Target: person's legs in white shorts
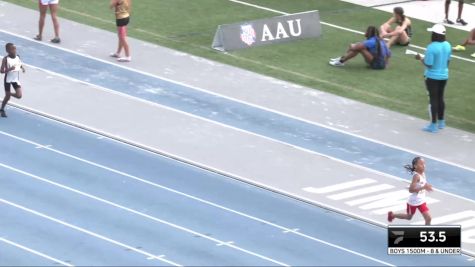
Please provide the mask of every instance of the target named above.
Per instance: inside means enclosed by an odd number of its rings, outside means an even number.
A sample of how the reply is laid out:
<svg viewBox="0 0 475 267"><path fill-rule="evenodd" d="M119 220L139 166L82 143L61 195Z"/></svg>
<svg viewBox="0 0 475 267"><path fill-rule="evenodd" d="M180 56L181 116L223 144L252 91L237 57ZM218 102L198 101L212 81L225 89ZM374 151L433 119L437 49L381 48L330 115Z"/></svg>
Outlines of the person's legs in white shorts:
<svg viewBox="0 0 475 267"><path fill-rule="evenodd" d="M59 0L40 0L41 4L44 5L48 5L59 4Z"/></svg>

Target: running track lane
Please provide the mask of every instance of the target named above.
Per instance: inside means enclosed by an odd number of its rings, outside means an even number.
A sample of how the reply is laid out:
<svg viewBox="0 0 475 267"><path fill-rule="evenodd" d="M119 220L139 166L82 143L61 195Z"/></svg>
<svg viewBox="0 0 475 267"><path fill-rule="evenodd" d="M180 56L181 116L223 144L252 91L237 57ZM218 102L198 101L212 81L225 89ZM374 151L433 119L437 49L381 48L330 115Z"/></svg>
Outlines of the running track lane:
<svg viewBox="0 0 475 267"><path fill-rule="evenodd" d="M2 202L5 200L93 232L155 255L166 255L166 259L185 265L269 265L274 263L225 245L217 246L218 242L211 240L234 241L233 245L286 264L301 265L381 265L368 257L398 265L469 265L466 256L391 257L387 255L385 230L284 196L105 138L11 108L12 118L2 120L0 135L0 209L2 216L1 235L54 257L69 261L73 264L111 264L122 258L133 262L138 253L117 246L53 221ZM322 243L317 240L324 240L368 256L366 258ZM137 260L137 264L143 264L145 256ZM99 250L98 254L90 253L90 249ZM192 229L196 235L181 229ZM97 254L107 255L99 260ZM297 228L297 233L288 232ZM23 251L17 251L20 258ZM70 249L79 245L79 249Z"/></svg>
<svg viewBox="0 0 475 267"><path fill-rule="evenodd" d="M333 157L398 177L409 177L402 166L417 155L411 153L323 127L235 101L200 90L154 76L65 50L0 31L0 43L7 40L16 43L25 63L73 78L133 96L204 118L302 148ZM475 193L475 171L463 168L432 159L425 159L429 167L427 173L435 187L467 198L474 199Z"/></svg>

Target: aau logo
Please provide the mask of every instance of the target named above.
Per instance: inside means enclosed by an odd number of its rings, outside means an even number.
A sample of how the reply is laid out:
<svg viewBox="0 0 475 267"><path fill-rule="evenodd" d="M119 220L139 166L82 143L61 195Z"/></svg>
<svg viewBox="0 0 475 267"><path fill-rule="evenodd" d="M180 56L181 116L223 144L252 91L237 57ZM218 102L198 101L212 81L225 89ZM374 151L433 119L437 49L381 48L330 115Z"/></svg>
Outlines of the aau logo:
<svg viewBox="0 0 475 267"><path fill-rule="evenodd" d="M256 42L256 33L252 25L250 24L244 24L246 25L241 25L241 30L240 37L242 41L243 42L249 46L250 46Z"/></svg>

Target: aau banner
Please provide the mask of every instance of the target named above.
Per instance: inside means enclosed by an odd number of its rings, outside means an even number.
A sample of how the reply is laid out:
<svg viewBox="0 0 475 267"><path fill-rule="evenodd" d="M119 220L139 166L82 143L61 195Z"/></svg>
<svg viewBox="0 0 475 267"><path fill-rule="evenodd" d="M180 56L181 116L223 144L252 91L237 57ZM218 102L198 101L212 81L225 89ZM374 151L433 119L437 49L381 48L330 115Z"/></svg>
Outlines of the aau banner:
<svg viewBox="0 0 475 267"><path fill-rule="evenodd" d="M321 32L320 20L318 11L310 11L299 13L240 23L221 25L218 28L214 37L212 48L221 51L227 51L253 47L262 45L280 43L306 38L312 38L320 36Z"/></svg>

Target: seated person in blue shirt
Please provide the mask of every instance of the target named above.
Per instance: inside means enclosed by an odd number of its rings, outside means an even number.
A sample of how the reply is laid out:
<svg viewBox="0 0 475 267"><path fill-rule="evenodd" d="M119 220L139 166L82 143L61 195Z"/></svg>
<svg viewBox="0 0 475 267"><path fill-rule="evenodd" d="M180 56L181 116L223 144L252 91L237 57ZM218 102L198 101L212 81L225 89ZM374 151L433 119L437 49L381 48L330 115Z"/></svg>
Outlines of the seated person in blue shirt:
<svg viewBox="0 0 475 267"><path fill-rule="evenodd" d="M336 58L331 59L329 62L330 65L335 66L344 66L347 61L353 58L359 54L361 54L371 69L385 69L388 63L391 53L384 40L379 37L379 33L378 29L374 26L369 26L367 29L365 34L366 40L355 44L351 44L348 50L344 56Z"/></svg>

